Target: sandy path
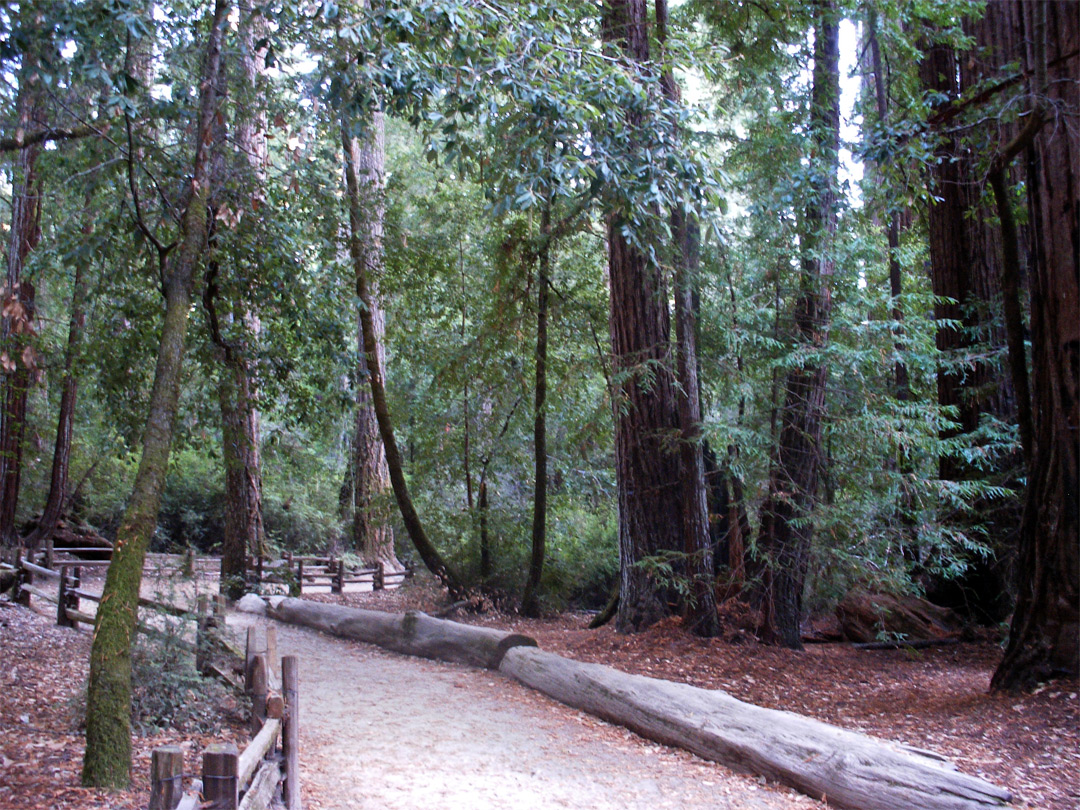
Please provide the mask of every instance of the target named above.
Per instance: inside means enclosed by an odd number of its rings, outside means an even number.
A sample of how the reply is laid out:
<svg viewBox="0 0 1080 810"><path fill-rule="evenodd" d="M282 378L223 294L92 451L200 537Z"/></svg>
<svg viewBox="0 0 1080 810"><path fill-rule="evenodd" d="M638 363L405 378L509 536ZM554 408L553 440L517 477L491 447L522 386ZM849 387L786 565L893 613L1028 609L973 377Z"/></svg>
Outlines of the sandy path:
<svg viewBox="0 0 1080 810"><path fill-rule="evenodd" d="M279 652L300 658L301 702L301 754L305 808L313 810L464 808L468 810L550 808L744 808L748 810L806 807L816 804L792 792L762 784L682 752L645 742L626 731L542 697L500 674L403 656L278 622ZM245 613L229 616L229 625L239 630L268 621Z"/></svg>

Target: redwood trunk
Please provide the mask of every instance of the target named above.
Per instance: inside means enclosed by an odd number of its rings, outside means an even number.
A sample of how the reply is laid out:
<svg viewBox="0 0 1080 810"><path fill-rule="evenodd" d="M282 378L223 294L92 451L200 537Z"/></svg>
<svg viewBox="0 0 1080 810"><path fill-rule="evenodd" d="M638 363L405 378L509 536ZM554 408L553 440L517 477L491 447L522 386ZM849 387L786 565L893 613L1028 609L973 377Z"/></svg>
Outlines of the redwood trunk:
<svg viewBox="0 0 1080 810"><path fill-rule="evenodd" d="M814 357L786 375L784 403L780 413L780 432L770 474L768 495L762 507L761 542L767 557L765 600L765 639L793 649L801 649L802 599L810 552L822 454L820 443L825 404L827 369L820 353L826 348L831 312L832 243L837 229L836 176L838 165L839 121L838 14L831 0L816 2L816 27L810 125L817 170L805 216L806 226L802 238L803 250L801 289L794 316L799 351L810 352Z"/></svg>
<svg viewBox="0 0 1080 810"><path fill-rule="evenodd" d="M1035 251L1031 277L1032 380L1034 412L1033 459L1029 474L1020 536L1019 591L1006 653L992 680L992 689L1019 690L1058 674L1076 675L1080 669L1080 550L1077 539L1080 534L1080 480L1077 431L1080 420L1080 254L1080 142L1074 113L1080 108L1080 56L1080 23L1073 2L1025 3L1022 11L1033 46L1026 61L1036 77L1035 92L1046 95L1051 118L1034 140L1033 171L1027 180ZM1040 32L1041 14L1045 14L1045 33ZM1045 88L1038 81L1039 75L1046 75Z"/></svg>
<svg viewBox="0 0 1080 810"><path fill-rule="evenodd" d="M27 396L30 383L33 350L25 338L32 333L35 311L34 286L22 277L26 261L40 239L41 195L35 164L42 147L36 143L19 151L15 164L10 235L6 279L3 297L4 316L0 321L3 385L0 401L0 545L13 546L20 542L15 524L20 486L23 443L26 423ZM17 103L17 128L23 132L44 127L40 107L41 81L36 61L28 51L19 75L19 91ZM31 8L24 12L21 24L31 32L37 23L29 18L38 13Z"/></svg>
<svg viewBox="0 0 1080 810"><path fill-rule="evenodd" d="M615 452L619 505L620 592L616 626L620 632L636 632L670 614L669 584L659 576L653 563L661 552L682 552L682 496L679 455L675 438L678 422L670 356L668 296L662 270L623 237L624 221L614 213L607 218L609 290L609 322L616 389ZM643 67L649 60L647 9L643 0L609 0L605 22L605 38L616 44L625 58ZM641 125L630 113L630 125Z"/></svg>

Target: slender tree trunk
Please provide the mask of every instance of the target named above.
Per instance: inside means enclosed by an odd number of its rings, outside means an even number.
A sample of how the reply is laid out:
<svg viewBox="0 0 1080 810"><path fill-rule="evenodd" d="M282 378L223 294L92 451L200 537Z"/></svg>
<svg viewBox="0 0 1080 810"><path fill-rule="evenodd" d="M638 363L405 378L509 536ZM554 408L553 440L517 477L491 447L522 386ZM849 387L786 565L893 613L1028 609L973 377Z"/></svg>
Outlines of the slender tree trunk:
<svg viewBox="0 0 1080 810"><path fill-rule="evenodd" d="M811 546L813 513L816 502L822 454L820 444L822 420L824 416L827 369L822 357L815 357L787 374L779 438L770 473L768 494L762 509L761 543L768 557L765 639L793 649L801 649L802 598ZM810 126L816 177L806 209L800 297L796 305L795 321L800 351L821 352L827 344L831 312L832 245L837 227L837 188L839 128L838 14L833 0L819 0L814 4L816 21Z"/></svg>
<svg viewBox="0 0 1080 810"><path fill-rule="evenodd" d="M167 468L179 394L181 370L195 268L204 249L207 218L207 200L211 183L209 164L211 135L216 108L218 78L224 22L230 5L229 0L217 0L211 22L202 77L192 179L192 192L182 218L180 242L164 267L165 312L140 462L126 512L120 524L95 623L87 698L87 727L82 779L86 786L123 787L129 783L131 764L131 645L136 626L138 598L146 552L155 529Z"/></svg>
<svg viewBox="0 0 1080 810"><path fill-rule="evenodd" d="M676 368L679 388L676 394L680 441L683 552L685 556L685 573L689 581L689 597L683 606L684 617L692 632L705 638L719 634L719 624L713 582L713 552L709 530L709 517L701 425L701 398L697 349L697 312L694 301L700 260L699 232L696 220L677 208L671 216L674 239L673 262L675 269L675 300L677 357ZM655 20L662 65L661 83L665 97L674 103L680 99L680 91L675 79L668 49L668 5L666 0L655 0ZM672 122L674 138L680 136L676 123Z"/></svg>
<svg viewBox="0 0 1080 810"><path fill-rule="evenodd" d="M996 690L1018 690L1062 673L1075 677L1080 670L1080 498L1080 469L1077 432L1080 421L1080 245L1080 140L1076 119L1080 104L1080 22L1074 2L1011 3L1024 14L1029 43L1027 61L1036 95L1045 97L1048 121L1035 138L1028 191L1035 256L1031 276L1032 382L1034 397L1033 451L1020 534L1019 591L1005 655L993 677L991 687Z"/></svg>
<svg viewBox="0 0 1080 810"><path fill-rule="evenodd" d="M42 516L37 527L25 540L27 547L35 549L49 542L62 515L66 501L74 423L74 417L78 388L78 378L75 372L75 362L81 350L85 324L85 311L88 289L86 278L89 262L88 258L79 256L75 263L68 337L64 355L64 372L50 480L50 486ZM88 194L83 214L84 224L81 231L86 238L93 233L91 198Z"/></svg>
<svg viewBox="0 0 1080 810"><path fill-rule="evenodd" d="M233 300L227 302L229 324L243 337L227 341L215 323L212 328L220 369L218 394L222 425L226 508L221 566L221 590L230 598L238 598L244 591L248 556L265 553L265 532L262 509L261 422L250 359L261 329L253 289L241 289ZM241 157L234 169L251 211L255 212L265 201L262 189L266 179L266 111L260 95L260 55L258 45L266 33L266 20L246 1L239 4L238 36L240 47L239 68L232 97L235 105L235 143ZM217 157L225 170L225 154ZM213 287L208 282L207 294Z"/></svg>
<svg viewBox="0 0 1080 810"><path fill-rule="evenodd" d="M887 239L890 292L893 304L892 317L895 324L895 349L897 357L894 365L895 393L897 399L902 402L910 400L911 394L908 370L903 358L905 349L903 323L904 314L900 301L903 290L901 267L899 258L901 223L901 212L890 207L886 232ZM876 107L879 121L883 124L889 123L889 102L876 26L876 15L871 8L869 23L869 41L872 63Z"/></svg>
<svg viewBox="0 0 1080 810"><path fill-rule="evenodd" d="M701 425L701 402L697 355L697 328L693 291L699 263L697 224L678 212L673 217L673 229L677 246L675 287L676 335L678 349L677 368L680 387L678 398L682 484L683 540L691 591L684 613L688 625L695 634L704 637L716 636L720 629L713 584L713 552L709 532L707 494Z"/></svg>
<svg viewBox="0 0 1080 810"><path fill-rule="evenodd" d="M32 334L35 315L35 292L33 284L23 277L25 262L40 240L41 189L35 166L42 146L35 144L22 149L17 153L12 181L13 190L11 223L6 278L2 299L4 314L0 322L0 371L3 375L3 386L0 392L0 545L13 546L19 542L16 517L21 478L21 467L28 393L35 362L33 350L26 337ZM24 131L42 128L41 95L42 82L32 50L28 49L20 71L17 104L17 130ZM37 12L32 7L23 11L19 23L31 33L38 27Z"/></svg>
<svg viewBox="0 0 1080 810"><path fill-rule="evenodd" d="M531 555L529 570L520 611L526 616L539 616L538 594L545 556L548 476L547 471L546 414L548 335L549 291L551 268L550 232L551 228L551 199L546 202L541 215L540 235L542 246L538 259L537 292L537 331L535 357L534 428L534 490Z"/></svg>
<svg viewBox="0 0 1080 810"><path fill-rule="evenodd" d="M465 590L459 578L448 566L428 537L410 496L404 474L402 458L397 446L384 385L384 371L378 364L379 348L373 316L374 304L371 275L375 268L381 267L381 249L382 223L380 215L377 225L365 210L363 185L371 189L370 180L361 180L359 172L362 161L360 143L351 134L347 111L342 111L341 130L350 220L350 254L355 272L365 355L368 360L368 379L371 390L372 402L384 448L391 483L405 527L424 564L434 576L442 582L454 596L464 595Z"/></svg>

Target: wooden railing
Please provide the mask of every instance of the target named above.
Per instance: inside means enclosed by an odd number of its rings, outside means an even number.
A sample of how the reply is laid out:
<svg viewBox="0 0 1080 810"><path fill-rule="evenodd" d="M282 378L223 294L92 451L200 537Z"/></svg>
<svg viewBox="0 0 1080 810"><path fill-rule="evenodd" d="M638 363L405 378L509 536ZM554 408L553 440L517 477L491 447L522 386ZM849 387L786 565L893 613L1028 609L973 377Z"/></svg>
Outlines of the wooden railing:
<svg viewBox="0 0 1080 810"><path fill-rule="evenodd" d="M260 592L265 592L265 586L278 586L286 588L291 596L302 596L305 588L329 588L330 593L343 593L348 585L369 584L374 591L399 585L412 574L410 570L396 571L387 571L385 565L380 562L373 566L350 566L342 559L333 557L305 556L286 553L281 559L269 560L262 557L255 558L249 561L249 571L252 580Z"/></svg>
<svg viewBox="0 0 1080 810"><path fill-rule="evenodd" d="M276 665L276 630L267 628L264 645L258 647L256 628L249 628L245 656L245 688L252 698L251 739L242 752L232 743L217 743L207 746L202 755L201 779L193 780L185 793L184 755L180 745L161 746L153 751L151 762L151 791L150 810L195 810L200 807L218 810L266 810L279 793L287 810L300 810L298 661L294 655L280 658L280 682Z"/></svg>

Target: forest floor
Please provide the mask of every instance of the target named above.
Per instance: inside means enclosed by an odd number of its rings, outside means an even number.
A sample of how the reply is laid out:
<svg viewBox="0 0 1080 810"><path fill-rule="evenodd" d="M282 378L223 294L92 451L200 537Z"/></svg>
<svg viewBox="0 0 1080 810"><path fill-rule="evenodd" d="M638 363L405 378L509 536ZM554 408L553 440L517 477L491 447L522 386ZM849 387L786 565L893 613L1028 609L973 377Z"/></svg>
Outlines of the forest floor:
<svg viewBox="0 0 1080 810"><path fill-rule="evenodd" d="M364 807L385 808L542 806L660 808L669 797L677 807L783 808L822 806L807 798L642 739L629 732L560 705L492 673L404 657L283 625L279 630L281 651L301 654L305 806L312 810ZM635 636L619 636L611 628L583 629L590 616L570 612L534 621L501 612L471 613L458 609L453 620L511 629L535 637L545 650L637 673L724 690L742 700L812 716L850 729L938 751L969 772L1011 789L1017 807L1068 810L1080 808L1080 688L1076 681L1052 682L1025 696L988 695L987 687L1001 650L993 643L968 643L919 651L864 651L841 644L810 645L802 654L760 645L733 623L721 639L691 638L672 620ZM0 807L140 810L148 800L149 753L157 744L182 743L191 769L201 748L210 741L244 741L246 728L236 699L224 694L210 710L220 717L217 728L136 736L132 789L116 793L79 787L83 737L80 719L91 633L55 627L51 605L39 602L33 612L0 602ZM305 597L394 612L416 608L435 614L447 606L440 590L421 580L396 591ZM252 619L237 614L229 622L239 628Z"/></svg>

